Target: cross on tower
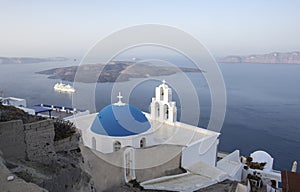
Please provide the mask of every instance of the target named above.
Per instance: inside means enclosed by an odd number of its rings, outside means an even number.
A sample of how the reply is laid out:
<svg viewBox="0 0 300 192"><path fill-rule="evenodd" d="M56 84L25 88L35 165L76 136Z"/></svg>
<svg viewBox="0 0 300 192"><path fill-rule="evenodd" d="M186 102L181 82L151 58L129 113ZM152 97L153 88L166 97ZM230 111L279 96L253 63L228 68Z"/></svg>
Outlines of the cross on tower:
<svg viewBox="0 0 300 192"><path fill-rule="evenodd" d="M166 81L164 80L161 82L164 84L166 84Z"/></svg>

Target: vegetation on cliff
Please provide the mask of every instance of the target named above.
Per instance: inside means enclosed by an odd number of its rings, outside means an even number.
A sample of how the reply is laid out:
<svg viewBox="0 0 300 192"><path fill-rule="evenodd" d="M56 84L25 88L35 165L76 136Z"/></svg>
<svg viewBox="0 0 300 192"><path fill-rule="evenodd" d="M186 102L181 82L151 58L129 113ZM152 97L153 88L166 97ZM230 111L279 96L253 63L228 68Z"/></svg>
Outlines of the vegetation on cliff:
<svg viewBox="0 0 300 192"><path fill-rule="evenodd" d="M64 119L56 119L54 123L54 127L55 133L54 141L63 140L61 139L67 138L71 136L76 132L76 128L72 122L63 120Z"/></svg>
<svg viewBox="0 0 300 192"><path fill-rule="evenodd" d="M29 114L20 109L13 106L4 106L0 101L0 122L2 122L14 120L22 120L24 124L25 123L30 123L46 119L43 117L32 115Z"/></svg>

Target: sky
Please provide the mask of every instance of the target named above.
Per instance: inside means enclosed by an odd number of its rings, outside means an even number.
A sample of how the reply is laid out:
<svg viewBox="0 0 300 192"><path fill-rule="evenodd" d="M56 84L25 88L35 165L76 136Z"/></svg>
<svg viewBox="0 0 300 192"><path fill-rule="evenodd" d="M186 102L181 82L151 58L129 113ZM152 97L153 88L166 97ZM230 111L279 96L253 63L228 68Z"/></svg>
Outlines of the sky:
<svg viewBox="0 0 300 192"><path fill-rule="evenodd" d="M34 0L19 1L15 0L0 0L0 56L15 57L27 56L40 57L62 56L67 57L82 57L96 42L117 31L128 27L143 24L158 24L172 26L184 31L193 36L206 46L214 56L258 54L268 53L274 51L300 51L300 27L299 23L300 17L300 0L228 0L224 1L218 0L191 0L187 1L171 0L131 0L121 1L109 0L105 1L61 0L46 0L42 1Z"/></svg>

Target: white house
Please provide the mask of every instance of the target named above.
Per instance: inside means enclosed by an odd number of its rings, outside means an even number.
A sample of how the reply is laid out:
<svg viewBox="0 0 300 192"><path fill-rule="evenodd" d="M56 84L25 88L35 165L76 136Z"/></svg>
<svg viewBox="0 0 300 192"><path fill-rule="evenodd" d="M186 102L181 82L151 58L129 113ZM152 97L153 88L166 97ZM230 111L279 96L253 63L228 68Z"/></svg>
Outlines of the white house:
<svg viewBox="0 0 300 192"><path fill-rule="evenodd" d="M32 109L28 108L27 107L26 99L13 97L8 97L4 98L0 97L0 102L4 105L9 106L13 106L22 110L32 115L36 114L34 113L36 112Z"/></svg>
<svg viewBox="0 0 300 192"><path fill-rule="evenodd" d="M27 107L26 102L26 100L24 99L13 97L8 97L4 98L0 97L0 101L1 101L3 105L6 105L18 107Z"/></svg>

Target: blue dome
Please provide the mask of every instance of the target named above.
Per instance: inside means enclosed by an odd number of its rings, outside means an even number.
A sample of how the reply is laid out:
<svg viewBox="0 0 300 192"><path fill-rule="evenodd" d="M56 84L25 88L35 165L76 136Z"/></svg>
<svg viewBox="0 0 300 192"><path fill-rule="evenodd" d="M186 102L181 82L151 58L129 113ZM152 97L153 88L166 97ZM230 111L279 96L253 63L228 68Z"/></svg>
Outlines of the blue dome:
<svg viewBox="0 0 300 192"><path fill-rule="evenodd" d="M98 134L110 136L129 136L139 134L144 132L148 130L151 126L149 122L145 116L140 110L133 106L127 104L121 105L112 104L112 105L107 106L100 111L97 115L91 127L91 131Z"/></svg>

